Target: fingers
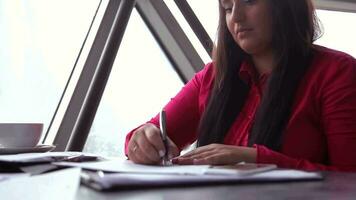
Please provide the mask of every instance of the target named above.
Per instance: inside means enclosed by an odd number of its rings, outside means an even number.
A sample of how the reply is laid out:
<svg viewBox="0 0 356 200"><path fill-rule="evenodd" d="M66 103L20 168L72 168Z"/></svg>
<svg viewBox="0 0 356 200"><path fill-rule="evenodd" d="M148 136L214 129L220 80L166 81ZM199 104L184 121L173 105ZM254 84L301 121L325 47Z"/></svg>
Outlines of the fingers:
<svg viewBox="0 0 356 200"><path fill-rule="evenodd" d="M226 154L222 153L215 153L207 152L207 153L187 158L177 158L172 160L172 161L174 164L185 165L218 165L231 164L229 160L228 158L227 160Z"/></svg>
<svg viewBox="0 0 356 200"><path fill-rule="evenodd" d="M219 165L230 164L228 160L226 160L226 158L225 154L221 153L216 153L218 154L214 154L204 157L200 157L193 160L193 163L196 165Z"/></svg>
<svg viewBox="0 0 356 200"><path fill-rule="evenodd" d="M139 147L137 143L135 141L131 140L129 144L129 148L128 155L129 159L136 163L145 164L151 164L153 161L146 157L146 156Z"/></svg>
<svg viewBox="0 0 356 200"><path fill-rule="evenodd" d="M143 156L148 159L149 164L150 163L153 163L159 161L161 157L160 156L156 148L150 142L147 138L145 134L143 134L136 142L138 146L138 150L136 152L137 155Z"/></svg>
<svg viewBox="0 0 356 200"><path fill-rule="evenodd" d="M243 147L230 145L216 144L213 144L202 147L200 147L182 156L173 159L172 162L174 164L193 164L197 165L199 164L220 165L235 164L243 161L252 163L256 162L257 152L255 148L247 147Z"/></svg>
<svg viewBox="0 0 356 200"><path fill-rule="evenodd" d="M215 165L230 164L236 162L237 157L233 156L233 152L237 150L231 147L232 146L217 144L212 144L206 146L200 147L172 160L173 165L174 164L189 165L195 164L193 165L204 165L208 164L211 165Z"/></svg>
<svg viewBox="0 0 356 200"><path fill-rule="evenodd" d="M212 151L216 151L218 149L218 145L214 144L210 144L212 145L203 146L188 152L185 154L179 157L184 158L188 158L192 156L195 156L202 153Z"/></svg>
<svg viewBox="0 0 356 200"><path fill-rule="evenodd" d="M156 159L159 159L164 156L165 152L165 148L160 134L160 130L159 129L155 127L155 128L148 129L145 133L143 138L144 138L146 143L147 141L150 145L151 146L155 148L156 155L160 157ZM148 148L147 150L149 150Z"/></svg>
<svg viewBox="0 0 356 200"><path fill-rule="evenodd" d="M165 148L161 136L160 131L157 127L152 124L146 124L137 130L132 137L129 143L128 148L128 155L129 159L136 163L145 164L159 164L162 158L165 154ZM179 155L179 151L177 146L168 138L168 145L169 149L168 152L168 156L170 159L174 157Z"/></svg>
<svg viewBox="0 0 356 200"><path fill-rule="evenodd" d="M168 144L168 149L169 147L168 154L168 158L171 159L177 156L179 156L179 150L175 143L170 139L167 136Z"/></svg>
<svg viewBox="0 0 356 200"><path fill-rule="evenodd" d="M192 154L190 151L190 156L187 156L185 155L174 159L171 161L175 164L188 165L198 164L196 165L207 164L215 164L215 160L214 156L217 152L209 150L210 151L202 151L196 154ZM214 160L212 160L213 158Z"/></svg>
<svg viewBox="0 0 356 200"><path fill-rule="evenodd" d="M148 124L143 125L143 126L136 130L129 142L128 147L128 155L129 159L136 163L145 164L156 164L161 159L155 146L154 147L146 136L147 134L151 135L158 134L160 133L156 130L160 131L154 125Z"/></svg>

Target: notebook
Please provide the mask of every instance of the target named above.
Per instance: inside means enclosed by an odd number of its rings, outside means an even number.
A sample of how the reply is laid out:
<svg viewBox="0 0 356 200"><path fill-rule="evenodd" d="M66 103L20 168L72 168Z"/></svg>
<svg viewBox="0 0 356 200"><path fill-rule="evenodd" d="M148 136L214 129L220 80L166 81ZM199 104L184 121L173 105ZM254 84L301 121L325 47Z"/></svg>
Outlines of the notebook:
<svg viewBox="0 0 356 200"><path fill-rule="evenodd" d="M195 186L212 185L235 184L260 183L273 182L309 181L316 181L324 179L321 173L315 172L307 172L296 170L277 169L270 171L262 172L243 176L237 175L213 175L209 174L199 175L185 174L187 175L171 174L155 174L133 173L105 173L101 171L96 172L90 171L82 171L81 183L96 190L102 191L113 190L140 189L145 188L168 187Z"/></svg>
<svg viewBox="0 0 356 200"><path fill-rule="evenodd" d="M275 165L263 164L240 163L235 165L222 166L200 165L183 165L161 166L139 165L126 160L109 160L107 161L84 163L74 163L62 162L54 164L62 166L67 166L78 167L89 170L82 173L81 182L86 185L97 190L137 189L141 188L160 187L175 187L179 186L220 184L268 182L293 181L322 180L322 174L315 172L308 172L296 170L277 169Z"/></svg>

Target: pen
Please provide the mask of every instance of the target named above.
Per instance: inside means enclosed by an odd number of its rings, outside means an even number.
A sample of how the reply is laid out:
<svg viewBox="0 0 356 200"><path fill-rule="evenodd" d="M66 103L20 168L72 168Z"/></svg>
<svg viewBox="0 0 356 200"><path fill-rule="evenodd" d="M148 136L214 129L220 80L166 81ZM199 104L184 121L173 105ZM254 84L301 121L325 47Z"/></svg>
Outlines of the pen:
<svg viewBox="0 0 356 200"><path fill-rule="evenodd" d="M169 150L167 138L166 125L166 114L164 110L163 109L160 113L160 127L161 135L165 150L165 153L162 160L162 165L169 165L168 156L168 150Z"/></svg>

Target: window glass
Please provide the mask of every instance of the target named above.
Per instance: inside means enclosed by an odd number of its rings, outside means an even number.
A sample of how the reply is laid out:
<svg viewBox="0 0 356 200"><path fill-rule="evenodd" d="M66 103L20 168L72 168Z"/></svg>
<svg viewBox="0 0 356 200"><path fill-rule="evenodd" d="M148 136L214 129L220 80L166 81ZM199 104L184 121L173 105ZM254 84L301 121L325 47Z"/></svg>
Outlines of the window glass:
<svg viewBox="0 0 356 200"><path fill-rule="evenodd" d="M356 37L355 39L356 31L356 26L352 25L356 22L356 13L340 12L335 11L317 10L317 14L319 18L322 23L322 26L324 30L324 34L316 43L324 46L342 51L347 53L356 58Z"/></svg>
<svg viewBox="0 0 356 200"><path fill-rule="evenodd" d="M218 21L219 17L218 8L218 0L213 0L207 1L203 3L201 1L193 0L187 0L187 1L204 27L209 35L212 39L214 41L215 41L217 34Z"/></svg>
<svg viewBox="0 0 356 200"><path fill-rule="evenodd" d="M0 1L0 42L1 46L0 51L0 122L40 122L44 123L44 131L48 127L58 104L85 37L87 33L94 15L99 4L99 0L63 0L59 1L37 0L25 1L27 0L18 0L16 1Z"/></svg>
<svg viewBox="0 0 356 200"><path fill-rule="evenodd" d="M154 117L162 108L179 90L183 85L183 83L175 71L146 26L138 14L136 10L133 10L125 33L106 87L87 140L84 149L85 152L99 153L103 155L124 157L124 143L126 134L132 129Z"/></svg>
<svg viewBox="0 0 356 200"><path fill-rule="evenodd" d="M200 42L196 35L193 31L188 23L185 19L184 17L177 6L176 5L174 1L170 0L164 0L165 3L170 10L173 15L177 21L178 23L184 31L188 38L199 55L205 64L206 63L211 62L211 60L210 56L206 51L203 46ZM198 66L201 67L203 66Z"/></svg>

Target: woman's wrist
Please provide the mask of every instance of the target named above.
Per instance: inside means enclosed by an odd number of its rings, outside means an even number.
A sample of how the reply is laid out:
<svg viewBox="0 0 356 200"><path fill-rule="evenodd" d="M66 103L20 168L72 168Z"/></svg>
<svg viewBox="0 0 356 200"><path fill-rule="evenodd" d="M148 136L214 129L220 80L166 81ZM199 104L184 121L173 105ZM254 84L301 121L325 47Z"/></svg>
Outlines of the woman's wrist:
<svg viewBox="0 0 356 200"><path fill-rule="evenodd" d="M257 155L257 149L252 147L245 147L244 154L243 156L244 162L251 163L256 163Z"/></svg>

